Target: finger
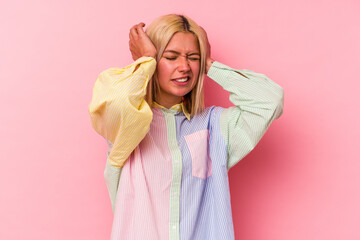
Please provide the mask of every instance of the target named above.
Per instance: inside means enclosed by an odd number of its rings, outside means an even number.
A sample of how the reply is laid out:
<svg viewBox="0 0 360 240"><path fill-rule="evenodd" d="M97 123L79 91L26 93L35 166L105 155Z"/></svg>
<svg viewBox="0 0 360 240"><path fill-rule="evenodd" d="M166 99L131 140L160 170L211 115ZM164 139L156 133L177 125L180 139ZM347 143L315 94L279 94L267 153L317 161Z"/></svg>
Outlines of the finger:
<svg viewBox="0 0 360 240"><path fill-rule="evenodd" d="M143 29L145 25L146 24L142 22L138 24L136 28L138 34L142 36L145 34L144 30Z"/></svg>
<svg viewBox="0 0 360 240"><path fill-rule="evenodd" d="M137 39L138 38L138 34L136 28L134 27L130 29L130 31L129 35L131 35L133 39Z"/></svg>
<svg viewBox="0 0 360 240"><path fill-rule="evenodd" d="M137 25L136 23L135 25L134 25L130 28L130 32L135 29L136 29Z"/></svg>
<svg viewBox="0 0 360 240"><path fill-rule="evenodd" d="M138 29L138 28L141 23L139 24L137 24L133 26L130 30L131 35L135 38L133 39L138 39L138 34L139 36Z"/></svg>
<svg viewBox="0 0 360 240"><path fill-rule="evenodd" d="M134 29L137 33L139 27L144 27L145 25L145 24L141 22L142 23L136 24L130 29L130 30Z"/></svg>

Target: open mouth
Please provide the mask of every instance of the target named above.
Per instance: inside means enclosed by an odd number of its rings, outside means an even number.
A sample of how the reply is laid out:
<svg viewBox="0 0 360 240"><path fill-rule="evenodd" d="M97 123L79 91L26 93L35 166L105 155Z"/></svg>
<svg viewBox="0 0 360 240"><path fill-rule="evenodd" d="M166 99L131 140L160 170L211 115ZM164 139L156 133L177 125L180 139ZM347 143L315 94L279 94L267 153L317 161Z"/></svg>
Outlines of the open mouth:
<svg viewBox="0 0 360 240"><path fill-rule="evenodd" d="M183 83L189 81L190 78L189 77L186 77L182 78L174 79L173 81L180 83Z"/></svg>

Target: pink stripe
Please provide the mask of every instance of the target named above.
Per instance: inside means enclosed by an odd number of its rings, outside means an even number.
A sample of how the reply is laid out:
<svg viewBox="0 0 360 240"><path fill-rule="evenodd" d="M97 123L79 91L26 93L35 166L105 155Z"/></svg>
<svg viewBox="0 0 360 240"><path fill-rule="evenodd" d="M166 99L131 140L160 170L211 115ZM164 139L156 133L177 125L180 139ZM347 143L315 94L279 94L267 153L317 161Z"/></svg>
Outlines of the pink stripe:
<svg viewBox="0 0 360 240"><path fill-rule="evenodd" d="M119 187L111 237L112 240L125 239L169 239L168 229L169 221L169 207L170 187L172 175L172 170L171 155L168 148L167 137L165 121L163 116L153 118L151 125L150 131L132 154L123 167ZM161 146L160 150L157 146ZM156 114L156 109L153 113Z"/></svg>
<svg viewBox="0 0 360 240"><path fill-rule="evenodd" d="M200 178L205 179L210 176L211 176L212 172L212 165L211 160L209 154L208 146L209 140L209 130L201 130L186 136L185 135L185 139L191 155L192 165L192 175Z"/></svg>

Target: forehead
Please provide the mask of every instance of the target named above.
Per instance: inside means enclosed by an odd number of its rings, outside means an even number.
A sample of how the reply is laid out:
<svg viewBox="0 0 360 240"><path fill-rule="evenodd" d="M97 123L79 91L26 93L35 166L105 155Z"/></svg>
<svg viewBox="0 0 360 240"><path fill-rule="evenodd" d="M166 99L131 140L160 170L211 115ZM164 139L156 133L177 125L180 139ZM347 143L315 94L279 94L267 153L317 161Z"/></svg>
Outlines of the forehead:
<svg viewBox="0 0 360 240"><path fill-rule="evenodd" d="M169 42L165 49L165 51L170 50L180 52L199 52L199 46L197 38L192 33L186 32L178 32L173 35L173 36Z"/></svg>

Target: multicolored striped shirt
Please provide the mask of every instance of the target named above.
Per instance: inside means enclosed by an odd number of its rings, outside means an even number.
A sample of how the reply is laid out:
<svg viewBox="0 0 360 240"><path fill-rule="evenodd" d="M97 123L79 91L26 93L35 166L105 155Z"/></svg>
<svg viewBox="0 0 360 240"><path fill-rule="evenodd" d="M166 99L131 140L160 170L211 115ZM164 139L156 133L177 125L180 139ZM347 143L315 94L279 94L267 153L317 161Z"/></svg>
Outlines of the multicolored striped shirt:
<svg viewBox="0 0 360 240"><path fill-rule="evenodd" d="M282 115L283 99L283 89L264 75L247 70L236 70L217 62L213 63L207 75L230 93L230 100L235 106L230 108L212 107L207 108L200 114L189 117L182 105L167 109L156 105L151 110L150 124L143 126L130 125L131 136L119 132L119 128L110 128L114 123L109 123L118 117L119 124L122 128L129 129L122 120L136 117L123 116L120 114L130 114L124 99L118 99L121 96L138 100L130 101L131 111L144 109L143 92L156 66L155 60L148 58L142 58L124 69L133 69L124 74L125 71L117 70L118 76L110 75L105 72L99 75L110 77L106 82L117 87L107 88L94 88L93 100L89 108L94 128L109 141L110 150L105 170L105 177L113 207L114 216L111 239L180 239L184 240L193 239L234 239L234 235L228 177L228 170L252 150L264 134L273 120ZM117 145L117 138L107 139L110 131L117 131L110 136L119 136L123 142L139 142L128 154L125 160L119 158L112 159L114 149L118 152L122 145ZM106 97L108 105L115 104L111 110L96 111L102 98L98 95ZM113 89L121 89L119 96ZM138 132L144 134L137 140ZM142 119L132 119L137 122L142 122ZM123 87L129 83L132 87ZM123 163L118 164L118 159ZM99 77L100 81L105 77Z"/></svg>

